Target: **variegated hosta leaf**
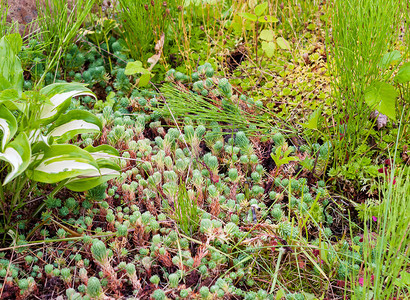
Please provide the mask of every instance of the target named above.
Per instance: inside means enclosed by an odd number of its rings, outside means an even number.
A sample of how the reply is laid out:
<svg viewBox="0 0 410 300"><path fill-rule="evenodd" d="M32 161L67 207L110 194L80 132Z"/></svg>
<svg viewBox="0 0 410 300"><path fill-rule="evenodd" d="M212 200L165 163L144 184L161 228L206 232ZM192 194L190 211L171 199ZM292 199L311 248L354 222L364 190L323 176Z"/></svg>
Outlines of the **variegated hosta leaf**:
<svg viewBox="0 0 410 300"><path fill-rule="evenodd" d="M9 163L11 167L11 172L8 173L3 183L3 185L8 183L23 172L27 167L30 163L31 151L30 145L27 137L24 132L18 135L13 141L8 144L4 151L5 152L0 152L0 160L3 160Z"/></svg>
<svg viewBox="0 0 410 300"><path fill-rule="evenodd" d="M84 150L88 151L93 157L95 159L98 161L102 159L116 158L120 157L118 152L114 147L107 145L102 145L95 147L91 146L87 146Z"/></svg>
<svg viewBox="0 0 410 300"><path fill-rule="evenodd" d="M17 131L18 127L17 121L13 115L7 108L2 105L0 105L0 129L3 133L2 142L1 140L0 149L3 151L6 146L6 145L13 137Z"/></svg>
<svg viewBox="0 0 410 300"><path fill-rule="evenodd" d="M115 178L120 175L120 169L118 165L108 160L100 159L102 160L98 160L98 164L100 171L100 173L95 172L91 172L84 174L72 179L67 182L65 186L70 189L77 192L88 190L107 181Z"/></svg>
<svg viewBox="0 0 410 300"><path fill-rule="evenodd" d="M65 114L60 116L53 124L49 129L47 135L56 138L60 142L64 142L70 139L79 134L83 133L100 132L102 128L102 124L98 117L89 112L81 110L73 110Z"/></svg>
<svg viewBox="0 0 410 300"><path fill-rule="evenodd" d="M57 118L59 113L60 113L66 110L70 104L71 98L75 96L87 95L95 97L95 95L87 88L83 84L75 83L54 83L43 88L40 92L43 95L47 96L50 100L50 104L44 104L41 111L40 115L40 119L43 124L47 124L51 122Z"/></svg>
<svg viewBox="0 0 410 300"><path fill-rule="evenodd" d="M92 172L99 172L98 164L88 152L74 145L65 144L63 145L52 145L44 151L44 155L42 156L41 160L36 162L31 166L34 169L27 170L28 177L33 180L46 183L55 183L67 179L72 178Z"/></svg>
<svg viewBox="0 0 410 300"><path fill-rule="evenodd" d="M38 142L42 142L49 146L49 137L42 134L40 129L34 129L36 130L32 130L29 135L29 142L32 144L34 144Z"/></svg>

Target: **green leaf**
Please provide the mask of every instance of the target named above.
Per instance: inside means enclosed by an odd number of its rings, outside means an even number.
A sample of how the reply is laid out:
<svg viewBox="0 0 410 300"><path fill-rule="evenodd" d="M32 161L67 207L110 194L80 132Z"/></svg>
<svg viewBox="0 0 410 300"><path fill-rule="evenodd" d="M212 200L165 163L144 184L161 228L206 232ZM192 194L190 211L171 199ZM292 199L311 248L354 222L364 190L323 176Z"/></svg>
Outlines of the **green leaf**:
<svg viewBox="0 0 410 300"><path fill-rule="evenodd" d="M410 273L403 270L403 271L400 272L401 279L404 284L408 287L410 287Z"/></svg>
<svg viewBox="0 0 410 300"><path fill-rule="evenodd" d="M15 89L20 96L23 88L23 71L20 60L14 51L14 48L19 45L11 46L8 37L11 41L15 38L3 36L0 40L0 91L7 89Z"/></svg>
<svg viewBox="0 0 410 300"><path fill-rule="evenodd" d="M265 12L268 7L268 3L267 2L263 2L265 3L260 4L255 7L254 11L256 15L256 16L260 16Z"/></svg>
<svg viewBox="0 0 410 300"><path fill-rule="evenodd" d="M141 75L141 76L139 80L138 86L140 87L144 87L148 85L151 77L149 73L148 73Z"/></svg>
<svg viewBox="0 0 410 300"><path fill-rule="evenodd" d="M288 155L290 154L290 150L289 150L284 153L282 153L282 147L277 147L275 151L275 154L271 153L271 157L274 161L277 167L279 168L279 167L292 161L299 161L299 158L297 157L289 157Z"/></svg>
<svg viewBox="0 0 410 300"><path fill-rule="evenodd" d="M86 191L109 180L116 178L120 175L120 169L118 165L110 161L105 160L98 161L99 172L91 172L83 174L75 178L71 179L67 182L65 186L71 190L78 192Z"/></svg>
<svg viewBox="0 0 410 300"><path fill-rule="evenodd" d="M31 150L29 142L26 133L22 132L11 142L7 146L4 152L0 153L0 160L3 160L7 162L11 165L11 172L8 173L3 183L5 185L18 176L26 169L30 162Z"/></svg>
<svg viewBox="0 0 410 300"><path fill-rule="evenodd" d="M265 16L260 16L258 19L259 22L262 23L275 23L279 21L277 18L269 15Z"/></svg>
<svg viewBox="0 0 410 300"><path fill-rule="evenodd" d="M306 300L314 300L318 299L314 294L310 293L309 293L302 291L302 293L305 297Z"/></svg>
<svg viewBox="0 0 410 300"><path fill-rule="evenodd" d="M96 132L100 132L102 128L102 124L98 117L87 111L81 110L73 110L65 114L60 116L53 124L49 129L47 135L57 138L58 142L63 142L68 140L79 134L86 133Z"/></svg>
<svg viewBox="0 0 410 300"><path fill-rule="evenodd" d="M394 78L394 81L397 83L401 84L410 82L410 62L406 62L408 63L404 63L400 68L397 74Z"/></svg>
<svg viewBox="0 0 410 300"><path fill-rule="evenodd" d="M44 151L44 155L32 166L33 169L29 170L26 172L30 179L40 182L49 183L56 183L66 179L73 178L95 172L99 172L98 164L93 158L88 151L86 151L74 145L66 144L61 145L52 145Z"/></svg>
<svg viewBox="0 0 410 300"><path fill-rule="evenodd" d="M5 37L5 38L8 42L11 48L15 55L17 55L21 50L23 43L23 41L19 33L14 33L6 36Z"/></svg>
<svg viewBox="0 0 410 300"><path fill-rule="evenodd" d="M16 89L6 89L6 90L0 91L0 104L2 104L11 110L19 110L23 112L24 110L25 105L24 104L20 102L20 97Z"/></svg>
<svg viewBox="0 0 410 300"><path fill-rule="evenodd" d="M245 19L249 20L253 22L256 22L258 19L256 15L249 13L243 12L245 13L238 13L240 14L237 14Z"/></svg>
<svg viewBox="0 0 410 300"><path fill-rule="evenodd" d="M141 73L144 74L148 72L150 72L149 71L142 67L142 62L140 61L136 61L132 62L128 62L126 66L126 68L124 72L125 75L133 75L137 73Z"/></svg>
<svg viewBox="0 0 410 300"><path fill-rule="evenodd" d="M389 67L393 62L396 62L400 60L401 58L401 54L398 50L394 50L394 51L386 53L382 58L380 62L379 63L379 67L383 69L385 69Z"/></svg>
<svg viewBox="0 0 410 300"><path fill-rule="evenodd" d="M271 42L268 42L262 41L261 45L262 49L265 53L268 58L269 58L273 57L276 48L275 43Z"/></svg>
<svg viewBox="0 0 410 300"><path fill-rule="evenodd" d="M284 299L286 295L284 289L280 289L276 294L275 299L277 300L281 300L283 297Z"/></svg>
<svg viewBox="0 0 410 300"><path fill-rule="evenodd" d="M375 81L365 90L365 101L371 109L375 109L379 112L383 114L388 116L391 120L396 120L396 99L398 94L394 87L387 83Z"/></svg>
<svg viewBox="0 0 410 300"><path fill-rule="evenodd" d="M320 108L316 110L310 115L309 120L307 123L300 123L303 127L314 130L317 130L318 128L318 121L321 114L322 109Z"/></svg>
<svg viewBox="0 0 410 300"><path fill-rule="evenodd" d="M2 105L0 105L0 129L3 133L2 141L1 142L0 147L1 151L4 151L4 149L9 141L13 138L17 131L18 127L17 121L14 116L7 108Z"/></svg>
<svg viewBox="0 0 410 300"><path fill-rule="evenodd" d="M118 150L111 146L107 145L102 145L95 147L91 146L87 146L84 150L88 151L97 162L101 159L115 158L119 158L119 154Z"/></svg>
<svg viewBox="0 0 410 300"><path fill-rule="evenodd" d="M288 42L282 37L278 37L276 41L279 47L282 49L286 50L290 50L290 46Z"/></svg>
<svg viewBox="0 0 410 300"><path fill-rule="evenodd" d="M94 94L87 88L83 84L75 83L56 83L49 85L40 90L41 94L49 98L51 104L44 104L41 110L40 115L40 122L43 124L47 124L53 121L63 112L67 109L71 102L71 98L75 96L79 96L86 95L91 96L96 98Z"/></svg>
<svg viewBox="0 0 410 300"><path fill-rule="evenodd" d="M273 30L265 29L261 31L259 36L260 38L261 39L267 41L274 41L274 34Z"/></svg>

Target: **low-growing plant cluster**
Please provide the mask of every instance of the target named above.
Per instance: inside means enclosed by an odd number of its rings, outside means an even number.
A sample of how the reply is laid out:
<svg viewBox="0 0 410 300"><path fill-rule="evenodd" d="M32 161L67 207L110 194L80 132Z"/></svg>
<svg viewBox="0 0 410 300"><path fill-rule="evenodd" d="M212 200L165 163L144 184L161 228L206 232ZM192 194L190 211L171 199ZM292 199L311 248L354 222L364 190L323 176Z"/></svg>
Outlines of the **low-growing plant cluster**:
<svg viewBox="0 0 410 300"><path fill-rule="evenodd" d="M72 10L60 0L54 0L41 12L40 33L23 39L17 34L4 35L0 41L0 218L0 299L13 299L262 299L406 299L410 291L408 247L410 240L408 204L410 192L408 117L408 41L405 37L390 49L378 48L367 57L380 57L369 78L344 91L339 61L333 56L344 52L339 47L349 33L335 34L325 30L345 28L341 18L342 1L334 0L335 7L313 1L186 1L182 4L172 1L115 2L96 8L92 0L75 2ZM355 110L350 98L348 110L343 110L339 103L353 90L359 94L357 107L375 111L371 116ZM401 25L401 14L393 15L383 21ZM62 17L51 24L50 15L56 9ZM373 18L382 12L371 9L363 15ZM85 4L84 12L78 11L75 4ZM353 132L352 126L361 123L362 127Z"/></svg>

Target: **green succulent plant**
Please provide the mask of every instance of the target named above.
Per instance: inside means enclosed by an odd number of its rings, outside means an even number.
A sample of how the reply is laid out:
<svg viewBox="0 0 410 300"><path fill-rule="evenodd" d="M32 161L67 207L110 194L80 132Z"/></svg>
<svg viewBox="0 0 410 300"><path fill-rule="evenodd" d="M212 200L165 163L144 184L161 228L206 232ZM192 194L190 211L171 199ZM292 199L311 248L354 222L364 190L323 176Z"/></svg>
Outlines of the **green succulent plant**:
<svg viewBox="0 0 410 300"><path fill-rule="evenodd" d="M98 262L103 263L107 261L108 257L108 252L104 242L100 241L102 240L94 239L91 248L91 252L93 256Z"/></svg>
<svg viewBox="0 0 410 300"><path fill-rule="evenodd" d="M87 287L87 295L91 297L93 299L102 299L103 297L103 292L100 280L98 278L94 277L90 277L88 280Z"/></svg>

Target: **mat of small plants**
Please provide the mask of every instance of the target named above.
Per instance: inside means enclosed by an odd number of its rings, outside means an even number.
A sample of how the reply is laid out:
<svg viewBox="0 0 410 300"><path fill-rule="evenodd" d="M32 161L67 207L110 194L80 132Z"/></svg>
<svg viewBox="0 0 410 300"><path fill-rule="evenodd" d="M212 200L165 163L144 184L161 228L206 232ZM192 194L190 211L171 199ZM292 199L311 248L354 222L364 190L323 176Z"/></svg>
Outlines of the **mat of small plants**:
<svg viewBox="0 0 410 300"><path fill-rule="evenodd" d="M14 24L1 23L0 51L0 299L190 299L409 299L410 295L410 161L409 142L410 98L409 27L399 12L386 15L372 5L361 10L346 8L347 17L339 11L344 6L336 0L334 6L324 1L182 1L133 1L103 2L82 0L70 7L58 0L39 8L39 19L21 37ZM357 26L359 18L384 22L388 34L367 22Z"/></svg>

